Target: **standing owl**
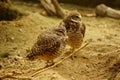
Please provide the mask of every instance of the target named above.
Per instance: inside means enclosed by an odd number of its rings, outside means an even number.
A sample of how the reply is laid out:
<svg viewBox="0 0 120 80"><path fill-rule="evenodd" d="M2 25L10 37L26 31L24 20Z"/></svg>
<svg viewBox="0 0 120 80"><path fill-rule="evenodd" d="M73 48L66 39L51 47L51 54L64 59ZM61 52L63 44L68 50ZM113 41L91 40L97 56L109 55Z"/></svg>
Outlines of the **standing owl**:
<svg viewBox="0 0 120 80"><path fill-rule="evenodd" d="M73 49L74 50L80 47L82 44L85 33L86 28L84 24L83 22L82 24L81 17L81 16L79 12L75 11L72 12L67 16L63 19L62 23L63 23L67 31L68 39L68 45L70 45Z"/></svg>
<svg viewBox="0 0 120 80"><path fill-rule="evenodd" d="M66 44L68 37L66 32L66 28L61 25L59 25L59 26L53 29L49 30L47 30L42 33L38 36L37 41L33 46L30 53L26 56L28 57L26 58L33 59L31 60L39 58L44 60L48 62L53 62L53 58L54 59L60 56L62 53L66 45Z"/></svg>

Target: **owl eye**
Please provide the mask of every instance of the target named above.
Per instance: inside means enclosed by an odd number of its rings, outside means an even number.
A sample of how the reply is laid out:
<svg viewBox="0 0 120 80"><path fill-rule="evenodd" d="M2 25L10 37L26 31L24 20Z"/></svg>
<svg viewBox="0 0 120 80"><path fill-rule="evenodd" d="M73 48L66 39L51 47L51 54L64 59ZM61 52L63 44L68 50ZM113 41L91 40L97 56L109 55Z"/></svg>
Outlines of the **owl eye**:
<svg viewBox="0 0 120 80"><path fill-rule="evenodd" d="M61 36L64 35L65 35L65 31L61 29L57 30L57 35Z"/></svg>
<svg viewBox="0 0 120 80"><path fill-rule="evenodd" d="M64 31L62 30L58 30L59 33L63 33L64 35Z"/></svg>
<svg viewBox="0 0 120 80"><path fill-rule="evenodd" d="M81 18L79 16L75 16L75 18Z"/></svg>
<svg viewBox="0 0 120 80"><path fill-rule="evenodd" d="M62 33L63 31L64 30L60 29L57 31Z"/></svg>
<svg viewBox="0 0 120 80"><path fill-rule="evenodd" d="M71 21L77 23L77 19L75 18L71 18Z"/></svg>

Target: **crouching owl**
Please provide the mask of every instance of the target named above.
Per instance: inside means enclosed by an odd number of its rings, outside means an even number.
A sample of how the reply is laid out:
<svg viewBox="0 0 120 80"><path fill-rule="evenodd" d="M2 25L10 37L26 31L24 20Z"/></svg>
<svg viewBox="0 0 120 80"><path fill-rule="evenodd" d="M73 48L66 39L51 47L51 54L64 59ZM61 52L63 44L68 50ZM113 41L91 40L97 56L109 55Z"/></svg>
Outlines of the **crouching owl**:
<svg viewBox="0 0 120 80"><path fill-rule="evenodd" d="M67 41L68 37L66 32L66 28L64 26L60 25L58 27L48 30L45 31L38 36L37 40L34 44L32 48L30 53L27 55L27 58L32 59L37 59L39 58L48 62L51 61L52 61L56 58L60 56L63 52L65 48Z"/></svg>

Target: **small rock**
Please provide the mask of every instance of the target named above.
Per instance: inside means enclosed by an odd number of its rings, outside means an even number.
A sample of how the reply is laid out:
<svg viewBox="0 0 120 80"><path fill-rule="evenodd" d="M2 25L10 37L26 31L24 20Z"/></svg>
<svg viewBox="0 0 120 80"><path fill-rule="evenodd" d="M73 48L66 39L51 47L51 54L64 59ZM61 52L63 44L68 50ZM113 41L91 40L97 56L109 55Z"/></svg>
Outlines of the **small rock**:
<svg viewBox="0 0 120 80"><path fill-rule="evenodd" d="M70 57L72 61L73 60L78 57L74 55Z"/></svg>
<svg viewBox="0 0 120 80"><path fill-rule="evenodd" d="M119 36L116 34L114 34L114 36Z"/></svg>
<svg viewBox="0 0 120 80"><path fill-rule="evenodd" d="M72 80L76 80L75 77L72 76L71 78Z"/></svg>
<svg viewBox="0 0 120 80"><path fill-rule="evenodd" d="M2 65L0 65L0 71L2 69Z"/></svg>
<svg viewBox="0 0 120 80"><path fill-rule="evenodd" d="M43 11L39 13L44 16L48 16L49 15L45 12L47 11Z"/></svg>
<svg viewBox="0 0 120 80"><path fill-rule="evenodd" d="M33 4L33 7L38 7L38 4Z"/></svg>
<svg viewBox="0 0 120 80"><path fill-rule="evenodd" d="M17 61L19 60L15 57L14 60Z"/></svg>
<svg viewBox="0 0 120 80"><path fill-rule="evenodd" d="M56 77L52 77L51 80L57 80Z"/></svg>
<svg viewBox="0 0 120 80"><path fill-rule="evenodd" d="M112 39L112 37L107 35L104 37L107 39Z"/></svg>
<svg viewBox="0 0 120 80"><path fill-rule="evenodd" d="M39 29L43 30L45 28L42 27Z"/></svg>
<svg viewBox="0 0 120 80"><path fill-rule="evenodd" d="M6 42L10 41L14 41L15 38L13 37L7 36L6 38Z"/></svg>
<svg viewBox="0 0 120 80"><path fill-rule="evenodd" d="M1 59L2 58L5 58L9 56L10 54L7 52L0 54Z"/></svg>
<svg viewBox="0 0 120 80"><path fill-rule="evenodd" d="M14 60L16 61L20 59L23 59L23 57L19 56L15 56Z"/></svg>
<svg viewBox="0 0 120 80"><path fill-rule="evenodd" d="M57 80L57 76L54 74L51 79L52 80Z"/></svg>
<svg viewBox="0 0 120 80"><path fill-rule="evenodd" d="M29 53L30 51L30 49L26 49L26 52Z"/></svg>
<svg viewBox="0 0 120 80"><path fill-rule="evenodd" d="M22 24L17 24L16 28L17 27L22 27L24 25Z"/></svg>
<svg viewBox="0 0 120 80"><path fill-rule="evenodd" d="M7 21L2 21L2 25L6 25L10 23Z"/></svg>
<svg viewBox="0 0 120 80"><path fill-rule="evenodd" d="M96 40L101 41L103 40L99 38Z"/></svg>
<svg viewBox="0 0 120 80"><path fill-rule="evenodd" d="M21 29L17 30L20 32L23 32L23 30Z"/></svg>
<svg viewBox="0 0 120 80"><path fill-rule="evenodd" d="M13 47L14 50L18 49L16 48L18 47Z"/></svg>
<svg viewBox="0 0 120 80"><path fill-rule="evenodd" d="M15 38L14 37L10 37L11 40L13 41Z"/></svg>
<svg viewBox="0 0 120 80"><path fill-rule="evenodd" d="M87 39L86 42L93 42L93 39Z"/></svg>

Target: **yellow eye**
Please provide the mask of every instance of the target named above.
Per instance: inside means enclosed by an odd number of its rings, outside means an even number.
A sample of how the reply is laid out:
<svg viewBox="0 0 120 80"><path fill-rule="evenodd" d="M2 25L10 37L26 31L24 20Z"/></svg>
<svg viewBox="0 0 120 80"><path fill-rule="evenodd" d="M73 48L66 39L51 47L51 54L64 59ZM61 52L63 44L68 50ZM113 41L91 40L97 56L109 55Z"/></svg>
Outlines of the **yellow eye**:
<svg viewBox="0 0 120 80"><path fill-rule="evenodd" d="M75 16L75 18L81 18L79 16Z"/></svg>
<svg viewBox="0 0 120 80"><path fill-rule="evenodd" d="M55 30L58 32L56 34L60 36L61 36L65 35L65 31L62 29L58 29L60 30Z"/></svg>

